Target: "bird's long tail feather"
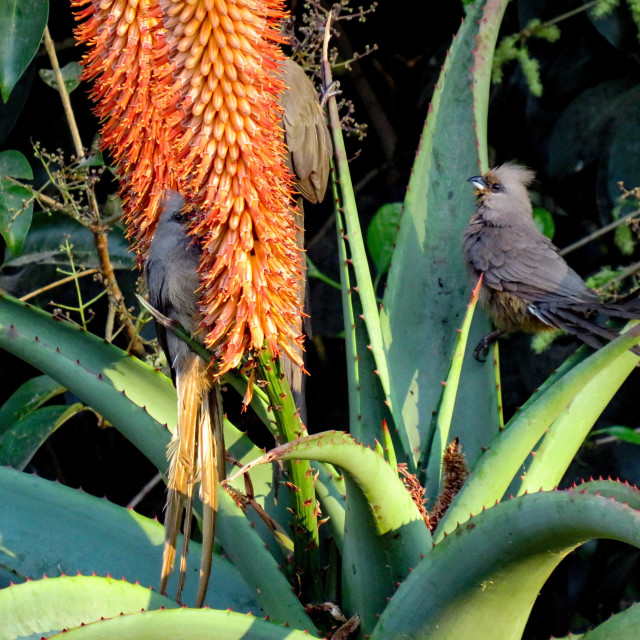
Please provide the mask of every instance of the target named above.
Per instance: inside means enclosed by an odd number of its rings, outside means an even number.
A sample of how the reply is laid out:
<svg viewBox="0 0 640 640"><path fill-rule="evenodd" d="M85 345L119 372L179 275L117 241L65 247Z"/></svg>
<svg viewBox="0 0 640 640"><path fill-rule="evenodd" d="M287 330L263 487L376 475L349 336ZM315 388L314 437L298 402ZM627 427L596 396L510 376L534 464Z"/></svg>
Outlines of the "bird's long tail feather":
<svg viewBox="0 0 640 640"><path fill-rule="evenodd" d="M180 603L186 572L186 562L191 526L191 511L194 487L196 481L199 426L202 421L201 403L208 397L209 384L206 363L198 356L194 355L183 362L176 372L176 385L178 396L178 424L167 453L170 462L169 471L167 504L165 516L165 539L159 592L165 595L169 576L174 567L176 551L176 543L182 517L184 512L184 535L180 561L180 569L177 593L177 599Z"/></svg>
<svg viewBox="0 0 640 640"><path fill-rule="evenodd" d="M547 308L539 307L536 315L542 320L574 335L590 346L597 350L605 343L614 339L620 334L616 331L601 325L579 313L565 308ZM637 312L634 314L626 309L604 304L599 310L608 315L619 318L633 318L638 316ZM635 355L640 355L640 350L637 346L630 349Z"/></svg>
<svg viewBox="0 0 640 640"><path fill-rule="evenodd" d="M202 399L201 416L198 435L200 471L201 476L200 495L203 505L202 538L202 553L198 591L196 601L196 607L202 606L206 594L211 572L212 552L214 543L216 519L218 510L218 496L219 484L225 477L225 446L224 446L222 401L218 383L214 383L210 393Z"/></svg>

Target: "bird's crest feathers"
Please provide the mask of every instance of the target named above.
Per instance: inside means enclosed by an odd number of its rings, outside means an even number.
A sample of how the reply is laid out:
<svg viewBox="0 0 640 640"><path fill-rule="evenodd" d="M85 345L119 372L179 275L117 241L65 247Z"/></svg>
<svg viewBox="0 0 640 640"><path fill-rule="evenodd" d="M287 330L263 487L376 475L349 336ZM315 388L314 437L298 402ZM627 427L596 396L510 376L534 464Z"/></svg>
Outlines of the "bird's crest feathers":
<svg viewBox="0 0 640 640"><path fill-rule="evenodd" d="M508 187L515 184L521 185L526 188L535 178L535 173L526 167L510 162L509 162L489 170L485 176L485 180L488 184L498 182Z"/></svg>

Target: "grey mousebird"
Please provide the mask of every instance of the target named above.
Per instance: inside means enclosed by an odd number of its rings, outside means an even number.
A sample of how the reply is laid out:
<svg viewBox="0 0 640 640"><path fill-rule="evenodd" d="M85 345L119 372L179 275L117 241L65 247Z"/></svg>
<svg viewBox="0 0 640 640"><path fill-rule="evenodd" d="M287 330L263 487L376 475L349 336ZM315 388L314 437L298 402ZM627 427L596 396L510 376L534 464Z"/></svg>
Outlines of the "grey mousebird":
<svg viewBox="0 0 640 640"><path fill-rule="evenodd" d="M511 162L487 171L486 175L469 178L475 189L476 199L476 211L469 221L463 236L464 257L470 271L476 278L483 274L480 300L498 330L482 339L473 353L477 359L501 333L519 331L536 332L560 329L570 333L596 349L617 336L616 332L595 322L594 317L598 315L621 318L640 318L640 305L635 301L631 304L608 304L602 301L567 264L551 241L538 230L532 218L532 205L526 188L535 175L527 169Z"/></svg>
<svg viewBox="0 0 640 640"><path fill-rule="evenodd" d="M196 480L200 480L200 495L203 505L201 569L196 606L202 606L210 577L218 499L219 482L225 478L225 455L222 404L218 384L214 381L208 364L185 343L161 325L157 324L158 339L166 355L178 396L178 421L176 430L168 447L169 468L165 520L165 539L160 586L160 592L165 595L168 579L175 561L177 536L184 513L183 543L180 561L177 599L180 603L186 572L186 557L190 535L192 503ZM180 324L197 339L200 317L198 296L199 280L197 272L200 250L187 232L189 220L182 212L185 201L178 193L169 191L164 196L161 213L150 248L145 268L150 304L168 318Z"/></svg>

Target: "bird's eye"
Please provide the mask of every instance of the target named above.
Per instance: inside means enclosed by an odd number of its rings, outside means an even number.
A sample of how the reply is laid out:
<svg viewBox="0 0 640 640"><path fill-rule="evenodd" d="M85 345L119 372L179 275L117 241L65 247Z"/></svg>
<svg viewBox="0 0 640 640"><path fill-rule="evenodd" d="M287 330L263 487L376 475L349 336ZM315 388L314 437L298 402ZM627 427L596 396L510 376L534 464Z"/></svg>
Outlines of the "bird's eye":
<svg viewBox="0 0 640 640"><path fill-rule="evenodd" d="M491 190L494 192L500 192L502 189L502 185L499 183L493 183L491 186Z"/></svg>
<svg viewBox="0 0 640 640"><path fill-rule="evenodd" d="M177 212L173 215L173 219L177 222L180 223L184 221L185 217L181 212Z"/></svg>

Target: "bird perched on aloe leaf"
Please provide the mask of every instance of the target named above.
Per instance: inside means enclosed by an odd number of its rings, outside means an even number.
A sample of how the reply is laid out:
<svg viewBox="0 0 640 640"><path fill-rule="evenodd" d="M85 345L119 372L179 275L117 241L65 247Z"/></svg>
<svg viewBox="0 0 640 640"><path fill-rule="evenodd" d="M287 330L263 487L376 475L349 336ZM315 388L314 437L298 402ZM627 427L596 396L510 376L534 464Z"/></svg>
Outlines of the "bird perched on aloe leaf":
<svg viewBox="0 0 640 640"><path fill-rule="evenodd" d="M617 332L595 321L595 317L640 318L640 305L635 301L628 304L612 304L604 302L561 257L552 242L539 231L532 218L532 207L527 188L534 176L533 172L516 164L508 163L488 171L485 175L469 178L476 191L476 211L469 221L463 236L464 256L470 271L476 277L483 276L480 300L498 329L481 340L473 354L479 360L481 354L486 355L489 344L502 334L517 331L536 332L560 329L574 335L595 349L617 336Z"/></svg>
<svg viewBox="0 0 640 640"><path fill-rule="evenodd" d="M170 460L167 505L165 519L165 546L159 591L164 594L175 561L177 536L184 513L184 536L180 562L177 598L181 598L186 573L186 559L191 523L191 512L195 483L200 479L200 494L203 504L203 533L200 578L196 607L203 604L211 569L211 552L213 547L219 483L225 478L224 460L223 415L219 387L209 363L190 349L188 345L158 323L158 338L167 358L178 395L178 425L168 450ZM183 210L186 202L177 192L167 191L163 199L162 212L151 243L145 268L151 305L201 341L199 291L201 284L198 274L201 250L196 240L189 235L189 219ZM283 65L285 88L281 100L288 165L294 176L298 191L309 201L316 202L323 198L328 178L331 142L316 91L302 69L288 59ZM285 356L285 370L299 407L304 407L301 369ZM298 200L297 241L299 252L303 252L304 233L302 203ZM304 288L301 288L301 305L304 300Z"/></svg>

